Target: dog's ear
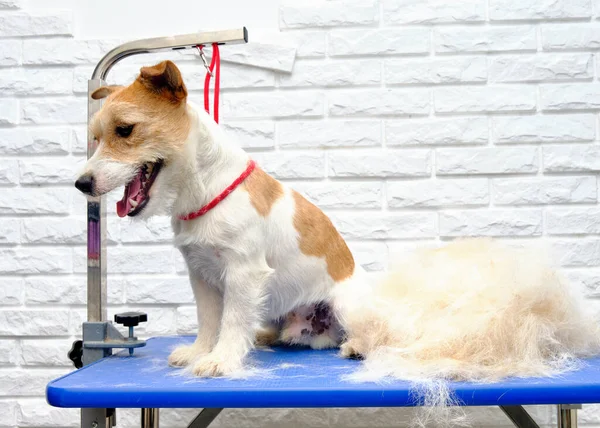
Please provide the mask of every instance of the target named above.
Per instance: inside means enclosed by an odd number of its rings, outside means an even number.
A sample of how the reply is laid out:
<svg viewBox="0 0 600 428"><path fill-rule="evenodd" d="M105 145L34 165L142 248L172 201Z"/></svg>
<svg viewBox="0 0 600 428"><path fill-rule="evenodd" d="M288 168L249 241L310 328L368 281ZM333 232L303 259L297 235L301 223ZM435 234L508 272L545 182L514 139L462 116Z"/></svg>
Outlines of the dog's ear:
<svg viewBox="0 0 600 428"><path fill-rule="evenodd" d="M103 86L97 89L91 94L91 98L95 100L97 100L102 99L115 92L123 88L123 86L115 85L110 85L106 86Z"/></svg>
<svg viewBox="0 0 600 428"><path fill-rule="evenodd" d="M178 102L186 98L187 94L187 90L183 81L182 75L177 67L172 61L167 60L150 67L142 67L140 71L139 79L142 84L150 90L158 93L168 98L173 101Z"/></svg>

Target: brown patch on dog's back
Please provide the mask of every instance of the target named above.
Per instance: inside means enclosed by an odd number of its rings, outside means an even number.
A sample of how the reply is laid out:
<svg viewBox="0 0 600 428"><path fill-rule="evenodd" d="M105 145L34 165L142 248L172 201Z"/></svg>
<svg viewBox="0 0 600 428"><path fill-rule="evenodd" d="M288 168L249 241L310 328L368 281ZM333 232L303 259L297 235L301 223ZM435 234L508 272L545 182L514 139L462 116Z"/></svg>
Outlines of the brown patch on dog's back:
<svg viewBox="0 0 600 428"><path fill-rule="evenodd" d="M312 256L325 258L329 275L337 282L341 281L351 276L354 271L355 263L352 255L345 242L328 217L318 208L307 200L301 195L293 190L293 194L295 205L294 226L300 235L299 246L302 253L308 256Z"/></svg>
<svg viewBox="0 0 600 428"><path fill-rule="evenodd" d="M261 168L257 167L244 182L244 187L250 195L250 201L253 206L261 216L265 217L269 214L274 203L283 196L283 187L279 182L265 172Z"/></svg>

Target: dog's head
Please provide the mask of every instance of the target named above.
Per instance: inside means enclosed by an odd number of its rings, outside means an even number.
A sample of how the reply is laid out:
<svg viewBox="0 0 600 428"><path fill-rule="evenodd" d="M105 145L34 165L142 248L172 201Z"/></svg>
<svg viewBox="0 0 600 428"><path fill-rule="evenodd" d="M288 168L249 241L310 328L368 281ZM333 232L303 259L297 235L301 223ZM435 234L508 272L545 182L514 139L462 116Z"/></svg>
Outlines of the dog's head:
<svg viewBox="0 0 600 428"><path fill-rule="evenodd" d="M89 159L75 185L82 192L91 196L100 196L120 186L126 186L123 198L117 205L118 216L134 216L143 211L154 212L150 202L153 185L160 177L160 170L181 152L190 129L190 121L186 106L187 91L180 72L172 61L164 61L154 66L141 68L139 76L132 84L126 87L118 86L108 86L100 87L91 94L92 99L106 99L101 109L90 121L90 131L98 144L95 154Z"/></svg>

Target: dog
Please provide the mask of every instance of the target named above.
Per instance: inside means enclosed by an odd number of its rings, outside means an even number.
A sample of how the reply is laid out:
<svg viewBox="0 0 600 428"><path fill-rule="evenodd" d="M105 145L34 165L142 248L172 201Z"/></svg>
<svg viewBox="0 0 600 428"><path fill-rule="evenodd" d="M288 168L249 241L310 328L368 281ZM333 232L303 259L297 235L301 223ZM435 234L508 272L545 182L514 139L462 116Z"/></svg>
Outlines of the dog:
<svg viewBox="0 0 600 428"><path fill-rule="evenodd" d="M171 215L175 244L185 259L197 307L198 333L194 344L177 348L168 357L172 366L189 366L194 374L205 377L227 375L241 369L246 355L256 345L270 345L278 342L310 346L316 349L336 347L344 340L344 334L335 314L344 304L350 288L362 289L361 271L345 241L327 216L311 202L264 171L214 121L205 111L188 101L186 86L176 65L169 60L143 69L129 86L103 86L90 94L93 99L105 99L103 106L90 122L90 131L99 145L74 185L90 197L97 197L125 185L124 197L117 204L117 215L143 219L162 214Z"/></svg>
<svg viewBox="0 0 600 428"><path fill-rule="evenodd" d="M587 313L567 282L534 250L521 252L490 239L475 239L452 242L441 249L422 250L395 268L381 284L370 284L339 232L322 210L260 168L204 110L189 102L181 73L173 62L167 61L142 69L130 86L104 86L91 93L92 98L106 100L89 124L98 147L74 185L84 193L94 198L125 185L124 196L117 204L117 215L144 219L158 215L171 215L175 243L186 262L197 307L198 333L193 345L177 347L168 358L169 365L187 367L198 377L226 376L243 369L245 358L254 346L281 343L309 346L316 349L339 347L341 357L363 357L366 373L428 382L432 379L489 381L508 376L552 375L572 367L577 357L600 353L600 332L594 317Z"/></svg>

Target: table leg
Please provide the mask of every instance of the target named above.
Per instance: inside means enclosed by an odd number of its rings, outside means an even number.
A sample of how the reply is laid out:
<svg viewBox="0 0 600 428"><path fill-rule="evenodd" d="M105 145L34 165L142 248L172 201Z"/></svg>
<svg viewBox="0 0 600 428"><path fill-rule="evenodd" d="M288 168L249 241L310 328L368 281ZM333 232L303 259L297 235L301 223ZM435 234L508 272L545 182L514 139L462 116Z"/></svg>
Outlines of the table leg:
<svg viewBox="0 0 600 428"><path fill-rule="evenodd" d="M141 428L159 428L159 408L145 408L141 410Z"/></svg>
<svg viewBox="0 0 600 428"><path fill-rule="evenodd" d="M580 405L557 405L557 416L558 428L578 428L577 417L577 410L583 407Z"/></svg>
<svg viewBox="0 0 600 428"><path fill-rule="evenodd" d="M207 428L214 420L220 413L224 409L220 408L204 408L197 416L188 426L188 428Z"/></svg>
<svg viewBox="0 0 600 428"><path fill-rule="evenodd" d="M523 407L519 405L513 406L499 406L501 409L513 423L517 428L539 428L538 424L531 417Z"/></svg>

